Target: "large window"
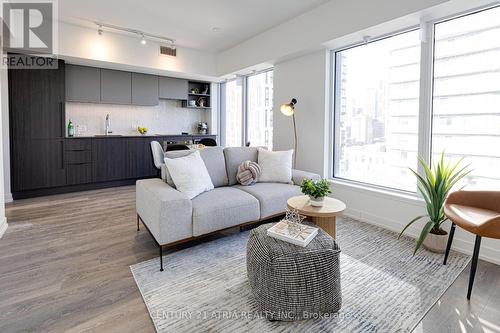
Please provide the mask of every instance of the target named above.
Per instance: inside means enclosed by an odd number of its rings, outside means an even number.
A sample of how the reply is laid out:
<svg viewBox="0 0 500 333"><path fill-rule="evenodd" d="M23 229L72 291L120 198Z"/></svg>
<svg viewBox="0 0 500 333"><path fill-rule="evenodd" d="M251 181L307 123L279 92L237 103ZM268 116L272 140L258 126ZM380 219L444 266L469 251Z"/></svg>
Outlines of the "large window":
<svg viewBox="0 0 500 333"><path fill-rule="evenodd" d="M272 103L273 99L273 71L268 71L254 75L248 77L247 86L247 140L254 146L264 146L271 150L272 150L273 121L273 107Z"/></svg>
<svg viewBox="0 0 500 333"><path fill-rule="evenodd" d="M459 186L465 185L478 188L500 188L500 6L447 20L426 24L425 29L407 32L335 52L335 118L334 176L340 178L407 191L416 192L416 181L408 168L417 169L417 155L431 164L443 151L447 159L456 160L463 158L466 163L470 163L473 171Z"/></svg>
<svg viewBox="0 0 500 333"><path fill-rule="evenodd" d="M271 70L231 80L221 85L221 116L223 132L222 142L226 146L242 146L250 143L251 146L265 146L272 150L273 124L273 71Z"/></svg>
<svg viewBox="0 0 500 333"><path fill-rule="evenodd" d="M466 162L471 164L473 171L462 184L470 187L491 188L500 188L500 8L495 8L436 24L435 29L434 70L434 85L432 131L432 150L434 158L444 150L448 158L455 159L463 158Z"/></svg>
<svg viewBox="0 0 500 333"><path fill-rule="evenodd" d="M224 142L225 146L242 146L243 142L243 80L240 78L224 83L221 88L221 95L222 99L221 103L224 122L223 130L224 132Z"/></svg>
<svg viewBox="0 0 500 333"><path fill-rule="evenodd" d="M413 191L415 187L415 180L408 167L417 168L418 139L420 38L418 31L412 31L345 50L336 53L337 92L336 105L336 121L337 127L335 161L335 176L351 180L405 190Z"/></svg>

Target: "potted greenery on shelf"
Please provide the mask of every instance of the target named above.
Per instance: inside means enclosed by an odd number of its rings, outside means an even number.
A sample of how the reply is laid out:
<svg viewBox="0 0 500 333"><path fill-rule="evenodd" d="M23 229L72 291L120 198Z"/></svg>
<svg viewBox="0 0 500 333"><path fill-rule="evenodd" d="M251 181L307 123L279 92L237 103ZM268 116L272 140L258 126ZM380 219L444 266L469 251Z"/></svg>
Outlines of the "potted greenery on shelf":
<svg viewBox="0 0 500 333"><path fill-rule="evenodd" d="M324 201L324 197L331 193L328 180L327 179L315 180L305 178L301 185L301 189L302 193L309 196L310 200L310 204L313 206L319 207L323 206Z"/></svg>
<svg viewBox="0 0 500 333"><path fill-rule="evenodd" d="M426 205L427 215L418 216L408 223L399 236L400 238L407 228L417 221L423 218L427 218L428 220L423 228L417 240L414 255L422 244L429 250L440 253L444 253L446 248L447 238L447 232L440 227L447 219L444 213L444 205L450 191L455 184L471 172L468 165L460 168L463 158L453 165L449 162L445 163L444 158L444 153L442 153L440 159L436 164L433 169L421 158L418 159L423 168L425 173L424 177L420 176L416 171L410 169L417 178L419 192L421 193Z"/></svg>

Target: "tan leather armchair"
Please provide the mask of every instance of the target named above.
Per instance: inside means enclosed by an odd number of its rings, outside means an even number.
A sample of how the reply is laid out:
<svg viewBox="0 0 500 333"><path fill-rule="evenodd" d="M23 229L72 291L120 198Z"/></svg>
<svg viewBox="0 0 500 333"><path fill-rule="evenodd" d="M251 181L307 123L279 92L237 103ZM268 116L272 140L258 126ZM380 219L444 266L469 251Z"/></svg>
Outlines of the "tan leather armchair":
<svg viewBox="0 0 500 333"><path fill-rule="evenodd" d="M449 236L447 247L443 264L446 265L453 239L456 225L476 235L473 257L471 266L467 298L470 299L472 289L476 272L481 240L484 237L500 239L500 191L458 191L450 194L445 204L444 211L446 216L451 220L452 224Z"/></svg>

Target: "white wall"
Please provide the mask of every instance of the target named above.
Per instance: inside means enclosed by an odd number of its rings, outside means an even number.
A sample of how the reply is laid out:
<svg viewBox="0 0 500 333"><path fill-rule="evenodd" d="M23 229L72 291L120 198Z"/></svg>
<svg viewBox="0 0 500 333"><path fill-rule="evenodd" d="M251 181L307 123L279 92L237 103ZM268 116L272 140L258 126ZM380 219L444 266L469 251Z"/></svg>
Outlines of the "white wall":
<svg viewBox="0 0 500 333"><path fill-rule="evenodd" d="M292 98L297 98L295 115L298 135L297 160L296 168L315 172L323 175L327 174L326 150L328 146L327 138L329 119L328 107L329 93L328 82L329 54L325 49L301 57L276 64L274 68L274 91L273 142L274 150L290 149L294 147L292 118L284 116L280 111L280 104L289 103Z"/></svg>
<svg viewBox="0 0 500 333"><path fill-rule="evenodd" d="M59 22L59 31L58 56L74 63L98 66L116 69L120 69L180 77L213 80L216 76L216 69L215 54L187 48L177 47L177 57L159 55L159 44L150 40L146 45L142 45L137 37L114 33L106 30L102 35L97 35L97 29L93 29L62 22Z"/></svg>
<svg viewBox="0 0 500 333"><path fill-rule="evenodd" d="M0 198L4 197L4 177L3 173L4 153L4 139L2 128L2 123L6 115L8 120L8 95L7 74L7 70L4 65L0 64L0 107L2 115L0 118ZM2 237L7 228L7 221L5 215L5 205L3 200L0 200L0 238ZM0 55L3 55L1 51L0 50Z"/></svg>
<svg viewBox="0 0 500 333"><path fill-rule="evenodd" d="M13 200L10 188L11 188L10 175L10 146L9 129L8 94L8 72L5 68L1 68L2 74L0 78L1 95L1 108L2 112L1 117L2 127L1 125L2 137L1 135L2 143L0 148L3 152L3 165L2 170L3 177L2 177L4 186L2 187L3 191L3 195L5 202L10 202Z"/></svg>
<svg viewBox="0 0 500 333"><path fill-rule="evenodd" d="M411 14L448 1L448 0L351 0L332 0L327 3L247 40L217 55L217 71L220 76L262 63L298 55L316 50L321 49L323 44L340 37L407 15Z"/></svg>

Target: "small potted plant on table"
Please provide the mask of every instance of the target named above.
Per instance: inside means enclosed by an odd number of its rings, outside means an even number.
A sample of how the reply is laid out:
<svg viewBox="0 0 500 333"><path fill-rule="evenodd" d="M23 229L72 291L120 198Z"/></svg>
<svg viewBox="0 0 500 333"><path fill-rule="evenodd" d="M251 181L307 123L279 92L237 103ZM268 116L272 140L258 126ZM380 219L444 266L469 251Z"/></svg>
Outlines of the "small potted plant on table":
<svg viewBox="0 0 500 333"><path fill-rule="evenodd" d="M418 183L418 188L426 204L427 215L418 216L408 223L399 236L400 238L406 229L416 222L424 217L428 219L417 240L414 255L422 244L427 249L433 252L444 253L446 249L447 239L447 232L440 227L448 219L444 213L444 205L448 195L453 186L460 180L470 173L469 164L463 167L459 167L463 159L460 159L456 164L445 163L443 152L440 159L435 165L433 169L420 157L419 160L425 172L424 178L415 171L410 169L417 179Z"/></svg>
<svg viewBox="0 0 500 333"><path fill-rule="evenodd" d="M323 206L324 202L324 197L331 193L329 183L327 179L315 180L305 178L301 185L301 190L303 194L308 195L310 199L310 203L312 206L319 207Z"/></svg>

